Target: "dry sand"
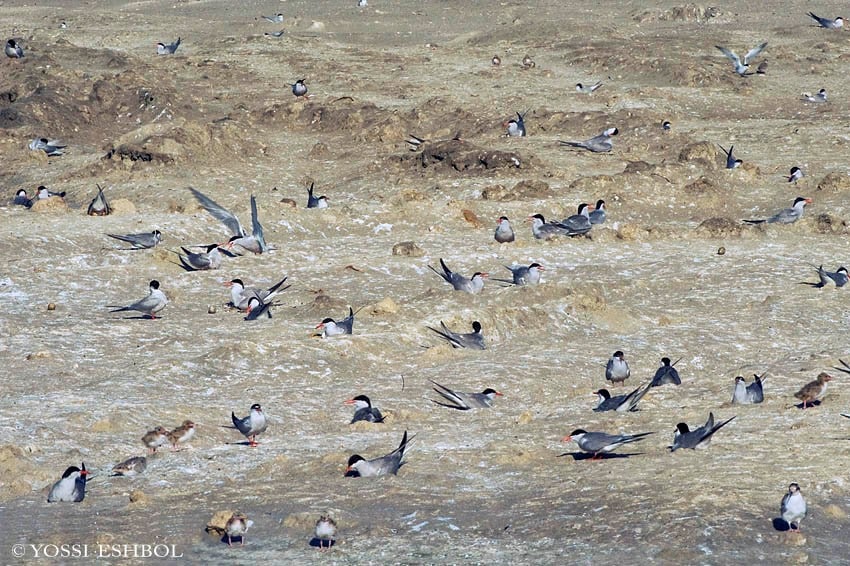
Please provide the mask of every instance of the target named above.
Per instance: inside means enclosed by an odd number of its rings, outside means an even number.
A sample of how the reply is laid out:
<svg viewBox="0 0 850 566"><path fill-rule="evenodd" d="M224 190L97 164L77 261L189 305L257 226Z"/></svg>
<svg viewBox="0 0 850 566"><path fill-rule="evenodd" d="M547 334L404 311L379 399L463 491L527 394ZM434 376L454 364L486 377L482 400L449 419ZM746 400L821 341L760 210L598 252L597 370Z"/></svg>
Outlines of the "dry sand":
<svg viewBox="0 0 850 566"><path fill-rule="evenodd" d="M0 184L5 195L41 184L67 192L68 209L2 208L0 355L5 375L0 413L0 556L9 564L11 544L175 544L190 563L234 559L301 563L319 555L308 544L316 517L330 509L340 521L339 545L323 559L344 563L707 563L841 563L849 556L847 462L846 375L838 373L822 406L804 411L792 407L794 391L847 355L848 289L814 289L798 283L817 280L811 264L847 264L848 35L811 27L804 1L773 4L754 14L751 2L731 1L714 10L668 2L565 3L372 1L364 10L345 2L56 2L37 6L3 5L0 30L24 45L26 59L0 61ZM218 272L183 273L167 249L224 240L228 233L193 202L187 187L197 187L248 221L250 194L256 194L271 254L227 259ZM622 348L632 365L631 388L651 377L661 356L678 357L684 385L653 390L633 415L592 413L608 356ZM492 282L477 296L455 293L426 268L442 257L462 274L480 270L505 277L503 264L539 262L548 268L538 288L502 288ZM585 239L535 241L522 220L533 212L560 219L599 197L608 201L609 221ZM139 437L158 424L174 428L186 418L198 423L190 450L157 454L137 479L108 477L112 465L144 450ZM230 298L222 283L238 276L252 285L270 286L285 274L292 284L271 318L249 323L223 306ZM575 429L657 433L604 462L578 461L559 439ZM342 478L348 455L380 456L396 446L404 429L417 435L400 475L374 481ZM505 393L490 410L459 414L432 404L429 378L469 392L491 386ZM667 453L676 422L702 423L711 409L719 420L738 415L706 451ZM810 504L801 547L790 544L771 525L790 481L798 482ZM47 505L44 491L68 466L82 461L94 472L83 504ZM244 548L229 548L202 530L214 511L239 508L255 521ZM442 320L461 329L480 319L490 348L482 352L450 350L424 328ZM106 304L126 304L143 296L154 277L172 300L157 322L109 314ZM739 78L714 45L742 52L767 39L768 75ZM272 423L254 450L224 424L262 402ZM802 221L790 226L744 227L740 221L787 207L798 194L815 199ZM729 406L734 376L769 371L764 405ZM390 417L385 424L349 426L345 399L364 392ZM613 124L621 132L608 156L566 150L555 139L585 139ZM325 340L310 337L321 318L345 316L349 304L359 309L354 336ZM161 249L125 252L103 234L154 230L165 234ZM407 150L406 134L444 141L460 131L462 141L437 146L441 161ZM84 215L99 182L121 213L98 219ZM53 159L27 149L28 140L42 135L68 142L67 155ZM494 219L503 214L513 219L519 238L507 246L493 242ZM529 138L504 139L502 122L526 109ZM332 200L329 210L305 210L306 184ZM745 167L726 171L717 144L733 145ZM155 57L154 42L184 39L175 56ZM799 93L826 87L828 104L804 104ZM294 99L287 84L305 77L313 98ZM393 256L392 247L414 240L423 255ZM781 178L795 164L809 174L794 187ZM592 97L575 93L574 84L604 81ZM256 18L281 11L287 18L281 27ZM833 2L815 8L832 18L844 4ZM282 39L263 36L283 27ZM522 70L525 54L537 64Z"/></svg>

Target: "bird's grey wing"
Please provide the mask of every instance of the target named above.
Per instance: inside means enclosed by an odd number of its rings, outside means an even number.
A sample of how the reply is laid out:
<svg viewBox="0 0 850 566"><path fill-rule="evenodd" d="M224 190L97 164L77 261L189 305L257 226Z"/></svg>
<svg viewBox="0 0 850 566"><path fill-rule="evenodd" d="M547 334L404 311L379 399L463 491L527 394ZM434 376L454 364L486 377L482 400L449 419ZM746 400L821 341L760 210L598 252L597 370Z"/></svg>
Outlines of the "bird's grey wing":
<svg viewBox="0 0 850 566"><path fill-rule="evenodd" d="M449 283L452 283L451 279L446 275L447 274L442 273L432 266L428 264L428 267L444 280Z"/></svg>
<svg viewBox="0 0 850 566"><path fill-rule="evenodd" d="M181 246L185 256L178 254L182 262L193 269L198 270L210 269L211 261L207 253L193 253Z"/></svg>
<svg viewBox="0 0 850 566"><path fill-rule="evenodd" d="M191 188L189 189L202 207L215 218L222 222L234 236L244 237L248 235L236 216L196 189Z"/></svg>
<svg viewBox="0 0 850 566"><path fill-rule="evenodd" d="M427 328L431 330L447 341L455 348L462 347L462 345L454 337L452 332L447 329L443 323L444 332L433 327L427 326Z"/></svg>
<svg viewBox="0 0 850 566"><path fill-rule="evenodd" d="M729 59L737 66L741 64L741 61L738 55L732 51L724 47L718 46L714 46L718 49Z"/></svg>
<svg viewBox="0 0 850 566"><path fill-rule="evenodd" d="M154 295L151 294L127 307L128 309L135 310L142 312L151 310L158 304L160 299Z"/></svg>
<svg viewBox="0 0 850 566"><path fill-rule="evenodd" d="M581 448L589 452L598 452L610 445L620 443L623 441L623 437L601 432L588 432L583 436Z"/></svg>
<svg viewBox="0 0 850 566"><path fill-rule="evenodd" d="M839 362L845 367L835 367L833 368L837 370L846 373L850 373L850 365L849 365L845 362L839 358Z"/></svg>
<svg viewBox="0 0 850 566"><path fill-rule="evenodd" d="M243 419L236 417L235 413L232 412L232 423L243 435L247 435L250 431L250 416L246 417Z"/></svg>
<svg viewBox="0 0 850 566"><path fill-rule="evenodd" d="M586 142L578 141L565 141L559 140L559 144L565 146L583 148L587 149L587 147Z"/></svg>
<svg viewBox="0 0 850 566"><path fill-rule="evenodd" d="M383 473L396 474L401 467L405 451L409 441L407 431L405 431L400 445L391 453L378 459L380 462L380 468ZM412 440L415 436L415 435L409 439Z"/></svg>
<svg viewBox="0 0 850 566"><path fill-rule="evenodd" d="M450 389L431 380L431 381L436 387L432 388L443 397L455 404L450 406L457 409L466 410L470 409L466 402L456 393ZM443 405L447 407L451 405ZM442 405L444 404L436 402Z"/></svg>
<svg viewBox="0 0 850 566"><path fill-rule="evenodd" d="M750 50L744 57L744 63L747 64L760 54L767 46L767 42L764 42Z"/></svg>
<svg viewBox="0 0 850 566"><path fill-rule="evenodd" d="M142 247L146 248L153 247L155 240L151 234L128 234L124 235L114 234L107 234L109 237L129 243L136 247Z"/></svg>
<svg viewBox="0 0 850 566"><path fill-rule="evenodd" d="M254 194L251 197L252 225L252 234L259 243L261 251L265 252L268 248L268 247L264 239L263 228L259 221L257 205Z"/></svg>
<svg viewBox="0 0 850 566"><path fill-rule="evenodd" d="M648 392L652 385L651 381L645 386L640 386L626 396L622 403L618 404L617 411L621 412L630 411L637 411L637 405L643 397Z"/></svg>

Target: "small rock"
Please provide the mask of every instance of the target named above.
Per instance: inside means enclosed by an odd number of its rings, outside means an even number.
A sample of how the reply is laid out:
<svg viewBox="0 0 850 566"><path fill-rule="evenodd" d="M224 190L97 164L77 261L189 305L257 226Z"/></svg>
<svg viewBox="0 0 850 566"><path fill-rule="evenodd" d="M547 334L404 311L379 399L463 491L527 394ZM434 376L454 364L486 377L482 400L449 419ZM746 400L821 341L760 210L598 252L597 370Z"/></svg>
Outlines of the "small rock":
<svg viewBox="0 0 850 566"><path fill-rule="evenodd" d="M372 315L377 315L396 314L399 310L399 305L392 299L387 296L373 306L370 311Z"/></svg>
<svg viewBox="0 0 850 566"><path fill-rule="evenodd" d="M424 255L424 251L413 241L406 241L395 244L392 249L392 255L401 256L420 257Z"/></svg>
<svg viewBox="0 0 850 566"><path fill-rule="evenodd" d="M136 489L130 492L129 497L131 503L142 505L146 504L148 502L148 498L146 494L140 490Z"/></svg>
<svg viewBox="0 0 850 566"><path fill-rule="evenodd" d="M214 305L209 305L208 308L208 314L216 314L217 310L217 307Z"/></svg>
<svg viewBox="0 0 850 566"><path fill-rule="evenodd" d="M525 411L515 420L516 424L521 425L530 424L533 420L533 416L530 411Z"/></svg>
<svg viewBox="0 0 850 566"><path fill-rule="evenodd" d="M34 212L43 213L65 213L69 211L69 209L63 198L59 197L51 197L44 199L39 199L35 201L30 210Z"/></svg>
<svg viewBox="0 0 850 566"><path fill-rule="evenodd" d="M832 172L828 174L818 183L817 188L818 191L840 192L850 191L850 177L846 173Z"/></svg>
<svg viewBox="0 0 850 566"><path fill-rule="evenodd" d="M717 251L717 255L721 255L719 256L725 255L726 251L726 248L722 246L720 247L719 247Z"/></svg>
<svg viewBox="0 0 850 566"><path fill-rule="evenodd" d="M26 356L26 360L42 359L51 358L53 354L49 351L44 350L32 353L31 353Z"/></svg>
<svg viewBox="0 0 850 566"><path fill-rule="evenodd" d="M308 155L311 159L316 159L323 158L329 155L330 152L328 147L325 143L321 142L317 142L311 149Z"/></svg>
<svg viewBox="0 0 850 566"><path fill-rule="evenodd" d="M837 505L833 504L829 504L823 508L823 512L832 517L838 519L846 519L848 516L847 512Z"/></svg>
<svg viewBox="0 0 850 566"><path fill-rule="evenodd" d="M297 208L297 202L293 199L288 198L284 198L282 199L281 199L280 203L287 205L293 208Z"/></svg>
<svg viewBox="0 0 850 566"><path fill-rule="evenodd" d="M111 215L130 215L136 213L136 207L131 201L125 198L120 198L118 199L110 200Z"/></svg>
<svg viewBox="0 0 850 566"><path fill-rule="evenodd" d="M483 225L477 215L471 210L467 209L463 209L462 213L464 220L473 225L474 227L479 228L483 226Z"/></svg>
<svg viewBox="0 0 850 566"><path fill-rule="evenodd" d="M798 531L789 531L791 530L780 533L778 536L779 541L785 544L792 546L801 546L806 544L807 542L805 535Z"/></svg>
<svg viewBox="0 0 850 566"><path fill-rule="evenodd" d="M718 153L717 149L713 143L706 141L702 141L686 145L680 152L678 158L678 162L696 162L710 168L715 168L717 164Z"/></svg>
<svg viewBox="0 0 850 566"><path fill-rule="evenodd" d="M49 303L47 306L47 310L50 311L54 311L56 310L56 306L55 303Z"/></svg>
<svg viewBox="0 0 850 566"><path fill-rule="evenodd" d="M726 237L729 236L738 236L742 233L743 227L740 222L726 217L712 217L702 222L697 228L697 232L714 236Z"/></svg>
<svg viewBox="0 0 850 566"><path fill-rule="evenodd" d="M113 424L109 419L103 419L94 423L91 427L91 431L98 433L110 432L116 429Z"/></svg>

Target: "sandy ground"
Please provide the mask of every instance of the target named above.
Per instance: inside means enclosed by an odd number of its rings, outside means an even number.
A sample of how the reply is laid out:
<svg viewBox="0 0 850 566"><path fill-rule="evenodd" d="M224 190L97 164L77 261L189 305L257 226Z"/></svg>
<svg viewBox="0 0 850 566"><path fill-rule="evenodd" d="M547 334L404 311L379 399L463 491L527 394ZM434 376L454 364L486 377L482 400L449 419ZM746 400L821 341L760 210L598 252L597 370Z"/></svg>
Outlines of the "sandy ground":
<svg viewBox="0 0 850 566"><path fill-rule="evenodd" d="M847 357L847 289L813 289L814 266L848 264L847 65L850 52L845 33L812 28L805 12L834 17L844 4L776 3L754 17L749 2L727 2L715 10L671 2L563 3L410 1L330 2L155 2L3 4L0 29L23 44L27 58L0 62L0 181L5 194L42 185L67 192L67 209L2 208L0 359L5 367L0 424L0 557L13 564L12 544L174 544L188 562L319 559L309 543L315 518L330 510L341 523L337 546L321 560L343 563L638 563L841 563L850 552L848 521L846 377L838 371L822 406L804 411L793 406L796 389ZM184 273L168 250L227 239L227 230L194 203L189 185L207 193L247 222L254 193L271 253L227 259L219 271ZM619 348L632 364L631 389L652 376L662 355L680 359L683 386L652 390L635 414L592 413L607 358ZM505 288L491 282L479 296L456 293L426 268L442 258L455 270L505 276L504 264L539 262L548 270L537 288ZM139 437L157 424L173 428L186 418L197 422L197 437L183 452L160 451L136 480L108 476L113 464L144 451ZM536 212L557 220L599 197L608 201L609 221L582 239L535 241L523 219ZM291 284L270 319L248 322L226 307L230 278L266 287L287 275ZM561 437L576 429L657 433L601 463L584 460ZM378 456L394 449L405 429L416 436L399 476L373 480L342 477L348 455ZM493 387L504 393L491 410L458 413L432 404L429 378L466 392ZM719 419L737 415L706 451L667 452L676 422L702 424L711 410ZM801 537L786 540L771 524L789 482L799 482L810 508ZM45 491L67 466L83 461L93 473L83 504L46 504ZM203 530L213 512L237 508L256 521L243 548L229 548ZM172 301L156 322L109 313L106 306L140 299L154 277ZM489 348L482 352L451 350L425 328L442 320L459 329L481 320ZM243 416L254 401L263 404L272 423L255 450L227 427L231 409ZM767 39L768 74L740 79L714 45L745 51ZM744 227L740 219L765 217L800 195L814 199L802 221L790 226ZM764 405L730 406L734 377L768 371ZM345 399L366 393L389 417L384 424L350 426ZM610 155L562 149L556 139L587 139L610 125L621 130ZM324 340L310 336L320 319L344 317L349 305L359 310L353 336ZM165 234L157 250L126 252L103 234L151 231ZM108 218L84 215L98 182L119 210ZM26 149L40 135L67 141L67 155L52 159ZM527 110L527 139L502 138L504 120ZM511 217L518 235L514 244L494 243L495 218ZM332 201L328 210L304 209L309 182ZM727 172L716 144L733 145L745 167ZM175 56L156 57L154 42L184 40ZM305 77L313 97L295 100L287 84ZM804 103L800 92L828 89L828 104ZM421 255L392 255L395 243L416 241ZM403 140L410 132L432 141L412 153ZM796 186L782 178L794 164L808 173ZM593 96L576 94L574 84L605 82ZM280 27L257 18L278 12L287 17Z"/></svg>

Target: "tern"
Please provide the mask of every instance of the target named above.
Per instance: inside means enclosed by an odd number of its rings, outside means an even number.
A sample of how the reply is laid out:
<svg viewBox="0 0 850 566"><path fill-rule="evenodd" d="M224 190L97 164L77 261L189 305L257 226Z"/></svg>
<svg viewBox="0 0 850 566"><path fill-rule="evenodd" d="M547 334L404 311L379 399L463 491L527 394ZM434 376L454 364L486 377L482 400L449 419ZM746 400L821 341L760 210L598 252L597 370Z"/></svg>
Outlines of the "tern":
<svg viewBox="0 0 850 566"><path fill-rule="evenodd" d="M205 210L215 218L222 222L231 232L232 236L226 245L229 250L233 245L237 245L249 251L260 254L269 250L264 238L262 226L259 221L256 199L254 195L250 197L252 217L252 232L250 236L236 216L196 189L190 187L190 191Z"/></svg>
<svg viewBox="0 0 850 566"><path fill-rule="evenodd" d="M743 60L734 52L724 47L718 46L714 46L718 49L732 62L735 67L735 72L741 76L747 75L748 68L753 59L759 55L767 46L767 42L763 42L749 51L744 57Z"/></svg>
<svg viewBox="0 0 850 566"><path fill-rule="evenodd" d="M802 217L806 205L812 203L812 199L804 197L797 197L794 202L792 208L784 209L774 215L766 219L745 219L744 222L750 224L772 223L785 224L794 223Z"/></svg>
<svg viewBox="0 0 850 566"><path fill-rule="evenodd" d="M116 234L107 234L109 237L129 243L133 246L130 249L147 249L155 247L161 242L162 238L161 232L159 230L155 230L149 233L141 233L120 235Z"/></svg>
<svg viewBox="0 0 850 566"><path fill-rule="evenodd" d="M582 451L593 455L591 460L598 460L603 458L603 455L611 452L621 446L625 444L642 440L647 436L654 433L650 432L628 435L615 435L602 432L588 432L582 429L576 429L569 435L563 438L563 442L575 441Z"/></svg>
<svg viewBox="0 0 850 566"><path fill-rule="evenodd" d="M357 454L353 455L349 458L347 467L345 473L346 477L376 477L390 474L397 475L398 471L403 464L402 460L408 443L408 434L406 430L400 444L397 448L388 454L374 459L368 460ZM409 438L412 441L414 437Z"/></svg>
<svg viewBox="0 0 850 566"><path fill-rule="evenodd" d="M161 42L157 43L157 55L170 55L174 54L181 43L181 38L178 37L176 41L170 44L165 44Z"/></svg>
<svg viewBox="0 0 850 566"><path fill-rule="evenodd" d="M233 426L249 440L249 446L255 447L259 444L256 441L256 436L266 431L268 423L262 408L260 404L256 403L251 406L249 415L241 419L237 417L233 411L231 415Z"/></svg>
<svg viewBox="0 0 850 566"><path fill-rule="evenodd" d="M592 152L600 153L612 151L613 146L612 137L618 135L619 131L616 127L612 127L605 130L600 134L594 137L584 141L559 141L560 145L586 149Z"/></svg>
<svg viewBox="0 0 850 566"><path fill-rule="evenodd" d="M428 326L427 327L449 343L454 348L484 350L485 346L484 338L481 325L479 321L473 321L472 326L473 332L469 333L458 333L451 330L447 327L443 321L440 321L441 329L439 329Z"/></svg>
<svg viewBox="0 0 850 566"><path fill-rule="evenodd" d="M449 269L442 258L439 259L443 272L441 273L430 265L428 267L447 282L452 285L455 291L461 291L473 294L479 293L484 287L484 279L490 275L485 272L475 272L471 278L467 278Z"/></svg>
<svg viewBox="0 0 850 566"><path fill-rule="evenodd" d="M474 393L456 392L432 380L430 381L436 386L432 389L447 400L451 402L451 404L431 400L436 404L446 407L461 410L468 410L480 408L491 408L493 402L497 396L502 396L503 394L491 388L486 389L480 393Z"/></svg>
<svg viewBox="0 0 850 566"><path fill-rule="evenodd" d="M47 499L48 502L81 502L85 498L85 494L87 477L89 473L86 469L85 463L82 463L80 468L73 466L67 468L63 474L61 479L52 486Z"/></svg>
<svg viewBox="0 0 850 566"><path fill-rule="evenodd" d="M160 289L160 284L156 279L149 282L149 294L144 298L128 306L115 308L111 306L108 308L114 308L111 312L135 311L140 312L148 316L152 319L155 319L157 313L164 309L168 302L166 295Z"/></svg>
<svg viewBox="0 0 850 566"><path fill-rule="evenodd" d="M699 449L709 447L713 435L724 426L736 418L735 416L715 425L713 413L710 413L707 422L703 425L691 431L687 423L682 422L678 423L675 431L673 444L670 448L671 452L680 448Z"/></svg>

